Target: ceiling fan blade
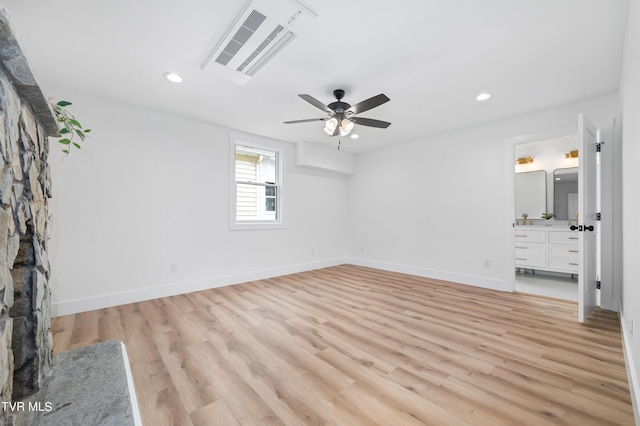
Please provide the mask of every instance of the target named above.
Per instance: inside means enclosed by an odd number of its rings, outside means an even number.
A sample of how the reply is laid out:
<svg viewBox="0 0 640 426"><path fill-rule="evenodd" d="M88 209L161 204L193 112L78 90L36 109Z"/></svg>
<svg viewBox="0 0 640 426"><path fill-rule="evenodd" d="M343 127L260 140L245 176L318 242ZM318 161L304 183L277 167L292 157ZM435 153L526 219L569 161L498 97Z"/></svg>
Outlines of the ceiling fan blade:
<svg viewBox="0 0 640 426"><path fill-rule="evenodd" d="M299 94L298 96L300 97L312 105L328 113L332 114L334 112L333 111L321 102L311 96L307 94Z"/></svg>
<svg viewBox="0 0 640 426"><path fill-rule="evenodd" d="M347 111L349 113L357 114L371 109L383 104L391 100L387 96L383 94L378 95L370 98L354 105L350 107Z"/></svg>
<svg viewBox="0 0 640 426"><path fill-rule="evenodd" d="M322 121L326 121L326 118L315 118L313 119L294 120L292 121L285 121L284 124L289 124L302 123L309 122Z"/></svg>
<svg viewBox="0 0 640 426"><path fill-rule="evenodd" d="M352 117L354 116L348 118L350 120L356 124L362 125L365 126L381 128L385 128L389 127L391 123L389 122L378 120L360 117Z"/></svg>

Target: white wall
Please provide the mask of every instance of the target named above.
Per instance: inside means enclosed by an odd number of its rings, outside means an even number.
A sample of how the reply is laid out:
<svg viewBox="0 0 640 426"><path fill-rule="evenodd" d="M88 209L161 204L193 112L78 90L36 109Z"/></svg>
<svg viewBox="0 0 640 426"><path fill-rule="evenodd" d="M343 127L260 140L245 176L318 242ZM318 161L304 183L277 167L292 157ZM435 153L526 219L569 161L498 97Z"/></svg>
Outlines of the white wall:
<svg viewBox="0 0 640 426"><path fill-rule="evenodd" d="M505 192L508 186L505 180L505 139L529 133L535 133L577 124L577 113L584 112L596 125L609 122L618 115L618 96L613 94L476 127L414 141L359 155L356 164L356 174L349 178L349 254L353 263L438 278L490 288L511 291L510 284L505 282L505 224L514 220L505 216ZM490 268L484 268L485 260L489 260Z"/></svg>
<svg viewBox="0 0 640 426"><path fill-rule="evenodd" d="M640 297L640 262L640 229L637 225L640 217L640 200L638 188L640 184L640 79L640 8L639 0L630 0L624 55L621 87L622 125L623 123L622 139L623 225L623 296L622 319L627 365L631 375L633 398L636 404L636 422L640 425L640 416L638 416L638 405L640 397L640 386L638 375L640 364Z"/></svg>
<svg viewBox="0 0 640 426"><path fill-rule="evenodd" d="M64 90L56 89L48 92L49 96L74 102L71 109L82 123L92 128L91 138L84 143L84 148L61 161L61 146L51 138L51 159L53 187L52 211L54 225L50 242L54 316L114 305L343 263L346 253L347 184L344 175L295 167L295 146L283 142L286 168L284 174L286 230L230 231L228 218L229 164L229 138L227 129ZM177 263L177 273L169 273L169 263Z"/></svg>

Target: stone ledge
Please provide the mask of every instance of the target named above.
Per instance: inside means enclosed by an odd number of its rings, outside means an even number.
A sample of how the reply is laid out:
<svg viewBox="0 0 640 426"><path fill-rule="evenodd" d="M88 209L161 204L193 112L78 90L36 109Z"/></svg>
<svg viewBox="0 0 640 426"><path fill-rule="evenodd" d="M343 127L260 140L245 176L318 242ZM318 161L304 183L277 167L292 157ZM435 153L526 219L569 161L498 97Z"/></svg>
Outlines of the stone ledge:
<svg viewBox="0 0 640 426"><path fill-rule="evenodd" d="M24 406L15 411L15 426L58 425L108 425L121 426L141 424L124 344L116 339L61 353L55 356L51 373L40 391L23 399Z"/></svg>
<svg viewBox="0 0 640 426"><path fill-rule="evenodd" d="M50 105L43 93L36 79L31 70L27 60L16 38L8 11L4 6L0 5L0 61L11 78L16 90L23 99L29 104L40 121L43 125L48 136L57 137L57 132L59 128Z"/></svg>

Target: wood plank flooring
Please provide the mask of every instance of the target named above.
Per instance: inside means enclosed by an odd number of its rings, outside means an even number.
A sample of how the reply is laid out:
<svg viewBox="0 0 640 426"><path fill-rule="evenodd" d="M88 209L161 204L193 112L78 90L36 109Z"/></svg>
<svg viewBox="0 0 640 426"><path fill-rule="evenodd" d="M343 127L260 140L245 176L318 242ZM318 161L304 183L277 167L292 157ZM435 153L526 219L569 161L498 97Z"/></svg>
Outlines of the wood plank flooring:
<svg viewBox="0 0 640 426"><path fill-rule="evenodd" d="M619 323L616 313L597 310L585 324L578 324L576 303L495 291L349 265L341 266L55 318L52 323L55 352L112 339L125 341L144 425L421 425L537 425L556 424L579 425L633 425L634 421L623 357Z"/></svg>

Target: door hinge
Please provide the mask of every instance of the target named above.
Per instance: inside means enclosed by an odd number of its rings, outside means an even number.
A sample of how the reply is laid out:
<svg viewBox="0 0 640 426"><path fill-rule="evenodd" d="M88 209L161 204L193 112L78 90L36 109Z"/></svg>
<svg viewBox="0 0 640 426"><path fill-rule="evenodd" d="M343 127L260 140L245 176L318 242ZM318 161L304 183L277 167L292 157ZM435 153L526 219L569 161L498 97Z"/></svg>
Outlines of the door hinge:
<svg viewBox="0 0 640 426"><path fill-rule="evenodd" d="M596 152L601 152L602 146L605 142L598 142L596 145Z"/></svg>
<svg viewBox="0 0 640 426"><path fill-rule="evenodd" d="M599 281L596 281L596 287L597 289L601 289L601 281L597 280Z"/></svg>
<svg viewBox="0 0 640 426"><path fill-rule="evenodd" d="M601 221L601 213L596 213L596 217L595 220L597 221Z"/></svg>

